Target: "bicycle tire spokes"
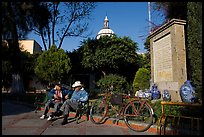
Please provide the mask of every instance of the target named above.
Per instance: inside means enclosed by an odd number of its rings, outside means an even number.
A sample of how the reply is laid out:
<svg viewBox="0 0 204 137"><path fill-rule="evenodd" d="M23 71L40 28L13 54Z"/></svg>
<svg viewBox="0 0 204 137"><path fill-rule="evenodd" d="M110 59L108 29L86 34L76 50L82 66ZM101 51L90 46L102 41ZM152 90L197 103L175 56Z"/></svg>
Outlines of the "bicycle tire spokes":
<svg viewBox="0 0 204 137"><path fill-rule="evenodd" d="M124 119L127 126L131 129L138 132L142 132L145 131L151 126L153 117L150 107L144 102L143 102L136 100L135 101L131 101L125 108L124 115Z"/></svg>
<svg viewBox="0 0 204 137"><path fill-rule="evenodd" d="M101 124L105 118L106 116L108 107L105 101L101 99L99 99L91 106L90 113L90 118L93 123L97 124Z"/></svg>

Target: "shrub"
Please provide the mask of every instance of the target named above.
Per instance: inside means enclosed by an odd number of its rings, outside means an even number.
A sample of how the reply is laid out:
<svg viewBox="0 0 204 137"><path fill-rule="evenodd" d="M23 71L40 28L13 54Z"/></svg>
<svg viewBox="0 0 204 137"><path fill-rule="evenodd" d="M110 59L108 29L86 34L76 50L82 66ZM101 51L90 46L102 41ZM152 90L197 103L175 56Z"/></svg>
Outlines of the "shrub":
<svg viewBox="0 0 204 137"><path fill-rule="evenodd" d="M97 84L100 88L104 89L111 88L109 87L113 86L113 92L116 93L122 93L124 92L123 88L124 90L127 86L127 83L126 78L123 77L115 74L108 74L110 75L106 75L97 82Z"/></svg>
<svg viewBox="0 0 204 137"><path fill-rule="evenodd" d="M144 68L139 68L137 72L136 73L133 83L133 87L134 91L141 90L139 89L143 90L148 89L150 85L149 81L150 79L150 71L148 69Z"/></svg>
<svg viewBox="0 0 204 137"><path fill-rule="evenodd" d="M71 67L71 64L70 59L67 55L65 51L62 49L56 49L58 48L54 45L52 45L50 49L46 51L43 52L37 59L36 65L34 70L36 75L40 81L45 81L46 83L50 82L59 81L63 82L67 80L68 78Z"/></svg>
<svg viewBox="0 0 204 137"><path fill-rule="evenodd" d="M195 117L201 117L202 113L201 111L203 110L196 108L190 108L186 106L182 106L170 105L165 105L164 111L165 115L171 115L179 117L180 116ZM162 108L161 101L163 100L159 100L155 101L149 101L149 103L154 111L155 116L156 120L156 123L157 121L161 116L162 112Z"/></svg>

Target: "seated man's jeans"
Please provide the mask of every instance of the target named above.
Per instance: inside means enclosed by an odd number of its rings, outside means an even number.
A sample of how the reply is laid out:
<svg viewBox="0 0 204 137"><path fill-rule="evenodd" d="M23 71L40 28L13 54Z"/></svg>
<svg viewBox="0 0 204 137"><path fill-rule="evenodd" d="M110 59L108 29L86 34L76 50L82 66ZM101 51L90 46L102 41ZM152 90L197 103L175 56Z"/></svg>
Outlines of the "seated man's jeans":
<svg viewBox="0 0 204 137"><path fill-rule="evenodd" d="M45 108L44 115L48 115L47 114L51 107L52 106L54 105L54 112L57 112L62 104L62 102L55 102L51 100L50 100L45 104Z"/></svg>
<svg viewBox="0 0 204 137"><path fill-rule="evenodd" d="M65 101L61 107L60 110L64 112L64 116L65 115L69 116L70 108L70 107L74 109L75 110L76 110L78 106L78 102L76 101L72 101L69 99Z"/></svg>

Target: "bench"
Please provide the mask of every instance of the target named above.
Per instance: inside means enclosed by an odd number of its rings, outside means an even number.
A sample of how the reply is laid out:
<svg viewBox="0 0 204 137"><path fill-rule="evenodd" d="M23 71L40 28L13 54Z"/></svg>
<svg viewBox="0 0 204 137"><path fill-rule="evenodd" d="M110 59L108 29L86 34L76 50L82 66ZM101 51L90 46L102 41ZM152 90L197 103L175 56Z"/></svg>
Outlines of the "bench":
<svg viewBox="0 0 204 137"><path fill-rule="evenodd" d="M86 119L88 122L89 118L89 100L84 102L79 102L78 108L75 110L75 116L74 118L76 119L76 123L78 124L80 123L79 120L80 120L82 116L86 114ZM46 94L40 94L37 96L36 96L34 104L36 108L35 108L34 112L37 113L39 109L40 110L44 110L42 109L46 106L45 105L49 99L48 93L44 93ZM54 111L52 109L52 107L50 111ZM71 109L72 113L74 110Z"/></svg>
<svg viewBox="0 0 204 137"><path fill-rule="evenodd" d="M195 104L190 103L178 102L169 102L163 101L161 102L162 112L160 119L159 117L157 128L157 133L160 135L165 135L169 134L174 135L182 135L180 134L194 135L194 134L198 135L202 134L202 125L201 127L202 121L202 117L194 115L195 116L177 116L169 114L165 114L165 106L180 106L187 107L188 111L191 109L193 110L194 109L201 110L202 104L194 103Z"/></svg>
<svg viewBox="0 0 204 137"><path fill-rule="evenodd" d="M39 109L40 111L42 106L43 108L48 100L49 100L48 93L47 92L45 93L37 93L36 95L34 104L35 108L34 112L37 113L38 111Z"/></svg>
<svg viewBox="0 0 204 137"><path fill-rule="evenodd" d="M78 124L82 122L83 121L79 122L79 121L83 115L86 115L86 121L90 120L89 119L89 100L83 102L79 102L78 107L76 110L76 116L75 114L76 119L76 123Z"/></svg>

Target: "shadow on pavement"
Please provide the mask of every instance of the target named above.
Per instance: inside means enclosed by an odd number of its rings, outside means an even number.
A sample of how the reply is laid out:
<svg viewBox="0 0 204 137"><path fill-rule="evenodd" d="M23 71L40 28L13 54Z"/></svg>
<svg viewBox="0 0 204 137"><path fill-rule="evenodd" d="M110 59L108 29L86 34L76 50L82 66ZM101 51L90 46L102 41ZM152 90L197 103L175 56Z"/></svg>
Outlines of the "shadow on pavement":
<svg viewBox="0 0 204 137"><path fill-rule="evenodd" d="M11 115L13 115L25 113L29 112L34 111L34 107L25 105L21 105L23 104L16 101L8 100L2 100L2 116Z"/></svg>

